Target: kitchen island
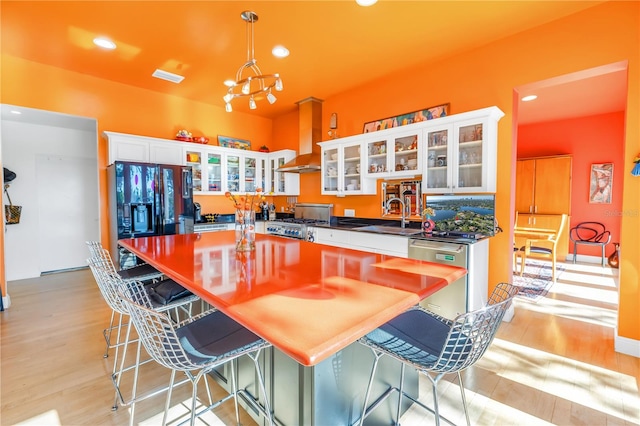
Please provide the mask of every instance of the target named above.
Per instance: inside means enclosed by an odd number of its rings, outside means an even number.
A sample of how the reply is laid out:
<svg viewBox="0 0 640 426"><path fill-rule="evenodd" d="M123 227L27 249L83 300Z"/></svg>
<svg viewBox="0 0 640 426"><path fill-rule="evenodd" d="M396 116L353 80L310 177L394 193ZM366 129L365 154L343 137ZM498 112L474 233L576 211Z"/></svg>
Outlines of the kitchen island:
<svg viewBox="0 0 640 426"><path fill-rule="evenodd" d="M155 267L272 344L275 349L264 354L264 370L276 419L283 424L325 425L350 424L357 420L372 361L370 352L355 342L359 338L465 274L464 268L371 253L267 235L256 235L256 251L236 253L233 230L213 233L164 236L121 240L120 245ZM382 366L374 392L380 395L391 384L398 384L400 366L390 362ZM257 396L252 369L238 365L240 386ZM408 391L417 396L417 377L411 376L407 384ZM225 385L228 374L223 367L218 372L220 382ZM387 416L394 411L390 408L377 410L380 416ZM371 416L370 421L376 423L382 419Z"/></svg>

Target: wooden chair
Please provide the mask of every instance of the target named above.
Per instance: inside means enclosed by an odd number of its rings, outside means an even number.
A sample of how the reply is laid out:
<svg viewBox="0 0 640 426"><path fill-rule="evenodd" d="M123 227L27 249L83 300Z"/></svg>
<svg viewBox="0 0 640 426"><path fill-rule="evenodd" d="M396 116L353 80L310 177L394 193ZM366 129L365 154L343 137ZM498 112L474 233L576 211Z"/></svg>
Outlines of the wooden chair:
<svg viewBox="0 0 640 426"><path fill-rule="evenodd" d="M565 227L568 217L566 214L561 214L557 227L552 233L543 233L538 237L535 236L535 230L530 237L526 238L524 245L520 247L518 253L521 259L521 266L520 275L523 275L525 263L527 258L532 257L536 258L541 257L545 258L550 256L552 264L552 279L555 283L556 277L556 251L559 238Z"/></svg>

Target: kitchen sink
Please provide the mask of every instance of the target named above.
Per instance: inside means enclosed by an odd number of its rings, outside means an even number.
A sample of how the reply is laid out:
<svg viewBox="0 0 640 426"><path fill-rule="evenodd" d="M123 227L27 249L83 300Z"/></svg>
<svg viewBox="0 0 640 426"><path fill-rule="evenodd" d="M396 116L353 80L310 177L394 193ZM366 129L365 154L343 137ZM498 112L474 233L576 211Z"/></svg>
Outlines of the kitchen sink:
<svg viewBox="0 0 640 426"><path fill-rule="evenodd" d="M360 231L378 233L390 234L406 236L418 234L422 233L422 230L413 228L405 228L389 226L379 225L371 225L369 226L358 227L351 230L356 231Z"/></svg>

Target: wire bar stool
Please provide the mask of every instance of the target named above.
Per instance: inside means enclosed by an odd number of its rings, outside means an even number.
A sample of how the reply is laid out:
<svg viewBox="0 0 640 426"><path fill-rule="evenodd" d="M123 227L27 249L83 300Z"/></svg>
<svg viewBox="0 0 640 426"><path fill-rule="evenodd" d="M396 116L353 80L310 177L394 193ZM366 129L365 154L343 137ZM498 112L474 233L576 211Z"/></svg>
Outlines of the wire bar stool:
<svg viewBox="0 0 640 426"><path fill-rule="evenodd" d="M146 350L154 360L172 371L165 407L162 425L166 424L171 398L171 391L175 385L175 374L179 371L184 373L192 384L192 396L189 423L193 425L196 418L232 397L234 397L236 420L239 425L239 417L237 397L238 393L234 368L231 368L232 393L218 401L213 402L206 377L215 368L246 355L253 361L264 400L264 408L257 406L271 426L273 419L266 391L263 375L258 361L261 351L271 345L218 310L210 310L176 324L167 314L148 308L149 302L148 296L142 285L133 285L124 282L119 285L118 291L130 314L131 319ZM198 384L204 375L210 404L196 412Z"/></svg>
<svg viewBox="0 0 640 426"><path fill-rule="evenodd" d="M139 340L131 337L131 323L127 321L125 336L121 341L123 322L123 317L129 315L128 308L122 301L117 292L117 287L122 284L137 285L138 282L131 280L125 280L115 273L102 261L91 257L88 262L97 284L106 302L119 317L116 335L116 343L111 345L115 350L111 379L116 391L112 410L117 410L118 403L131 406L132 414L135 408L135 402L153 395L147 395L143 398L136 396L139 367L152 359L141 361L141 348ZM148 308L163 312L168 311L173 312L176 321L180 321L180 313L186 318L192 316L193 303L201 299L190 293L188 295L177 299L169 303L160 303L148 297ZM120 384L124 373L133 370L133 383L131 396L128 400L124 397ZM132 365L125 367L128 344L137 342L137 348L135 361ZM145 284L140 283L146 292L159 285L166 284L179 285L171 280L163 280Z"/></svg>
<svg viewBox="0 0 640 426"><path fill-rule="evenodd" d="M408 398L435 415L435 422L438 426L441 419L450 424L454 425L451 421L439 415L437 384L445 374L457 373L467 426L470 422L461 371L471 366L481 358L491 343L500 325L505 313L518 291L517 287L507 283L499 283L493 291L486 306L480 309L457 316L454 320L444 318L419 306L411 308L372 332L360 339L360 343L370 348L375 356L368 386L366 392L359 424L363 425L367 415L395 390L399 393L395 424L398 424L403 397ZM380 358L385 355L393 358L401 363L400 389L393 387L387 390L371 407L367 406L373 381ZM409 395L403 392L404 370L407 365L428 377L432 384L434 409L432 409Z"/></svg>

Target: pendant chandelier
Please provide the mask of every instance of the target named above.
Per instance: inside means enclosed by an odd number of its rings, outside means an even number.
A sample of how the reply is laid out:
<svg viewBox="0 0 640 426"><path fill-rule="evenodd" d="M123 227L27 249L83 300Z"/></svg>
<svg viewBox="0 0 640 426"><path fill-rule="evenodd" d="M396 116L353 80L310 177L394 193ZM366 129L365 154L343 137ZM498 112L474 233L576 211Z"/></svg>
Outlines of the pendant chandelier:
<svg viewBox="0 0 640 426"><path fill-rule="evenodd" d="M232 112L231 102L236 98L248 97L248 99L250 109L256 109L256 95L265 94L269 103L272 104L278 100L272 91L283 91L283 86L282 81L278 73L274 74L263 75L254 58L254 32L253 25L258 19L257 13L250 11L245 11L241 13L241 18L246 22L247 42L247 61L238 69L234 82L224 83L229 86L227 94L223 98L225 102L225 111Z"/></svg>

